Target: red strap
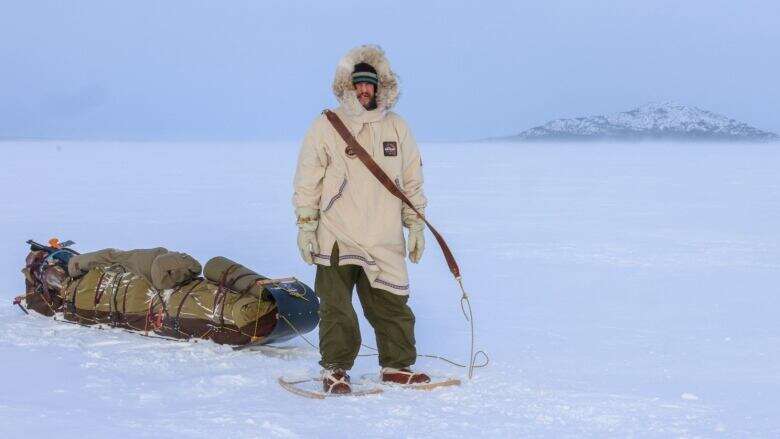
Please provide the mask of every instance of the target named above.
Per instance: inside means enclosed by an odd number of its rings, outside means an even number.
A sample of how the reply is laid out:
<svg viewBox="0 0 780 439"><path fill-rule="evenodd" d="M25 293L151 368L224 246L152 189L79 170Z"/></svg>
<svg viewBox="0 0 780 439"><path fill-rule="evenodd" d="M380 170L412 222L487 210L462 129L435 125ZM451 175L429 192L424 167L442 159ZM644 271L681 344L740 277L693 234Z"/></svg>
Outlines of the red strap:
<svg viewBox="0 0 780 439"><path fill-rule="evenodd" d="M400 199L416 213L422 219L432 232L441 248L450 270L456 279L460 279L460 271L457 263L453 255L441 234L439 233L415 207L402 191L398 188L349 131L337 114L329 110L322 111L326 116L332 125L349 147L353 150L361 161L385 188L395 196Z"/></svg>

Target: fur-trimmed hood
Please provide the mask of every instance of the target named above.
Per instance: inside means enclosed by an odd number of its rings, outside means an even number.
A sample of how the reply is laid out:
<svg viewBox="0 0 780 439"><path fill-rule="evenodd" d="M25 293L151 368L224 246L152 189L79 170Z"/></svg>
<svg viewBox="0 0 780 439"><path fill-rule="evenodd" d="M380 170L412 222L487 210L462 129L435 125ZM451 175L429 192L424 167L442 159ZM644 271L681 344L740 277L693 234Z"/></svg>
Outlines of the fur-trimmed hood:
<svg viewBox="0 0 780 439"><path fill-rule="evenodd" d="M360 116L366 111L358 100L352 81L352 74L355 65L361 62L368 63L376 69L379 81L376 97L377 103L377 110L384 115L394 106L398 99L400 94L397 76L392 70L383 50L378 45L362 45L351 50L338 62L332 87L335 95L341 104L344 111L351 116Z"/></svg>

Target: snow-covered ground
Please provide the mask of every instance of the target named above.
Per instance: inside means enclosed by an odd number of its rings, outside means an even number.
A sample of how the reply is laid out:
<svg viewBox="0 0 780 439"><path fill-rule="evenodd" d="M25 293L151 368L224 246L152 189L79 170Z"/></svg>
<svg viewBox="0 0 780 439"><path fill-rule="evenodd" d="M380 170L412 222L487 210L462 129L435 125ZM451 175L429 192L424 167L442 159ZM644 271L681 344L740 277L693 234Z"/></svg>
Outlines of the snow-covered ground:
<svg viewBox="0 0 780 439"><path fill-rule="evenodd" d="M102 438L107 437L538 437L778 437L780 433L780 149L778 145L702 145L618 144L602 145L422 144L430 217L447 238L460 263L475 311L478 346L489 353L493 362L462 387L423 392L392 390L376 397L308 400L287 393L275 383L278 376L316 375L318 354L298 339L284 358L234 350L210 343L176 343L58 323L39 315L24 316L10 301L23 290L22 269L27 239L75 239L78 250L162 246L190 253L201 261L222 254L270 276L294 275L312 285L313 269L299 261L290 196L297 145L290 143L255 144L3 142L0 171L0 347L0 437ZM422 263L410 266L419 351L465 360L467 353L467 325L460 313L458 291L430 234ZM437 360L421 359L416 367L444 375L464 376L465 372ZM352 375L377 372L375 358L360 358ZM369 326L363 322L364 340L374 341Z"/></svg>

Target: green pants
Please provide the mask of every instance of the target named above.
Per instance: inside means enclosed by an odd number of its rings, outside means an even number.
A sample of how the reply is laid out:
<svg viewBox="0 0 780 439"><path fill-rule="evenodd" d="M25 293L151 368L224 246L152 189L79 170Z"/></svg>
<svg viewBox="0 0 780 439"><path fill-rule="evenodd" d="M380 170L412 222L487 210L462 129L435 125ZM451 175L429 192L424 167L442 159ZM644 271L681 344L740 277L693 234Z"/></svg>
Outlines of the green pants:
<svg viewBox="0 0 780 439"><path fill-rule="evenodd" d="M319 344L321 355L320 365L327 369L338 368L351 369L360 349L361 341L358 319L352 304L352 292L355 286L365 317L374 329L379 356L379 364L383 367L405 368L415 363L416 357L414 330L415 317L407 304L408 296L401 296L376 288L372 288L362 267L355 265L338 265L339 252L337 243L333 248L330 260L331 267L318 265L315 280L315 290L320 300Z"/></svg>

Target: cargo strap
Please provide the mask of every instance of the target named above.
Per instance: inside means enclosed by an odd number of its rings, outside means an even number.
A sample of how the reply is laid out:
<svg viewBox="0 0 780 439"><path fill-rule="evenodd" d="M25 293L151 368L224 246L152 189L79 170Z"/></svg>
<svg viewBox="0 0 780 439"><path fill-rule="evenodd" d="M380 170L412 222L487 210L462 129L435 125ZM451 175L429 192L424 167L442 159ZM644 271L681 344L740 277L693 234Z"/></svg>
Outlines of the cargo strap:
<svg viewBox="0 0 780 439"><path fill-rule="evenodd" d="M106 271L103 271L101 274L95 287L93 305L93 312L97 312L97 306L101 299L104 291L107 286L101 289L102 283L106 275Z"/></svg>
<svg viewBox="0 0 780 439"><path fill-rule="evenodd" d="M189 290L185 293L180 302L177 309L175 317L173 321L173 329L181 334L187 335L187 339L191 337L180 330L181 326L181 321L180 317L183 306L185 302L192 292L203 282L203 278L199 278Z"/></svg>
<svg viewBox="0 0 780 439"><path fill-rule="evenodd" d="M112 326L116 327L118 325L121 314L118 307L117 299L119 287L121 286L121 282L122 278L120 276L120 280L115 290L112 295L113 307L113 311L111 315L111 322ZM130 282L127 282L123 293L123 304L122 313L124 313L126 309L126 297L130 286ZM122 277L123 277L125 273L122 273Z"/></svg>
<svg viewBox="0 0 780 439"><path fill-rule="evenodd" d="M234 271L238 269L239 264L233 264L225 270L219 280L214 302L214 313L222 300L219 315L220 325L216 332L220 332L225 328L224 311L227 299L227 289L232 287L232 281L230 286L227 285L228 276Z"/></svg>
<svg viewBox="0 0 780 439"><path fill-rule="evenodd" d="M31 271L40 283L40 292L47 306L51 309L52 299L51 294L48 287L44 273L46 266L45 262L47 257L42 255L36 258L32 265Z"/></svg>
<svg viewBox="0 0 780 439"><path fill-rule="evenodd" d="M128 282L124 290L122 298L122 314L126 313L127 309L127 298L130 285L130 282ZM74 294L75 296L75 291Z"/></svg>
<svg viewBox="0 0 780 439"><path fill-rule="evenodd" d="M408 198L393 182L390 178L359 143L350 132L335 112L326 109L323 112L338 133L366 167L383 186L392 194L403 202L409 207L423 220L435 237L444 254L445 259L454 277L459 280L461 276L458 264L443 237L416 207L412 203Z"/></svg>
<svg viewBox="0 0 780 439"><path fill-rule="evenodd" d="M78 280L73 290L72 297L68 300L66 300L66 308L68 312L74 314L72 315L78 316L76 305L75 307L76 295L78 289L85 277L86 276L81 276ZM68 293L66 289L66 299Z"/></svg>

